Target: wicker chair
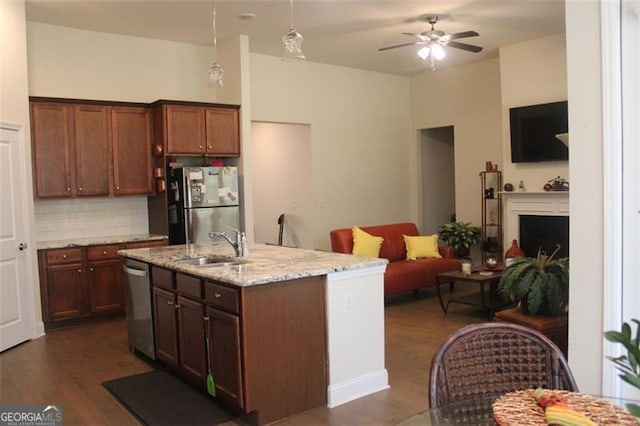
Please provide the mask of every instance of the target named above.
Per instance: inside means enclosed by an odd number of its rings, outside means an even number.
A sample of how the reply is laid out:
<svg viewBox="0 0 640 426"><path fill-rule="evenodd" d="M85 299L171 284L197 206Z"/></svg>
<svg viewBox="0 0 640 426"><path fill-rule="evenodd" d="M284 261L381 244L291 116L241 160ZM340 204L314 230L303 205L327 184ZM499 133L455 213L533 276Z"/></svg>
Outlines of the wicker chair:
<svg viewBox="0 0 640 426"><path fill-rule="evenodd" d="M485 395L499 395L516 390L541 387L561 390L578 391L577 386L565 358L557 346L545 336L535 330L519 325L507 323L484 323L466 326L451 335L439 348L433 357L430 375L430 385L429 400L431 408L459 401L472 399Z"/></svg>

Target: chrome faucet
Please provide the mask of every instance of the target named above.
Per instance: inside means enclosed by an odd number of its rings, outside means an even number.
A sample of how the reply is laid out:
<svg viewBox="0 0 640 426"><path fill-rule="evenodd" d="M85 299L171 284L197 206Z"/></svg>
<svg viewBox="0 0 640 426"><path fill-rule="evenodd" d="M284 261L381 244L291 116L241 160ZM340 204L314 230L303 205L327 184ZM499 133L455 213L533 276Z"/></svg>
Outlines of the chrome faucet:
<svg viewBox="0 0 640 426"><path fill-rule="evenodd" d="M244 255L242 250L241 237L242 233L238 230L234 229L235 235L235 241L224 232L217 232L213 231L209 233L209 238L222 238L226 240L233 248L235 252L236 258Z"/></svg>

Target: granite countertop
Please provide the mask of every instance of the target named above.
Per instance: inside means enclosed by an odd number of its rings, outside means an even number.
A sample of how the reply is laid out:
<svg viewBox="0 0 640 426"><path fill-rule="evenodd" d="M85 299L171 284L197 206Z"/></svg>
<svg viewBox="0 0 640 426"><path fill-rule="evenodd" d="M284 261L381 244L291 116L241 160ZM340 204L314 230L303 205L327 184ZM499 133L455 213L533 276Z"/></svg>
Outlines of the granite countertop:
<svg viewBox="0 0 640 426"><path fill-rule="evenodd" d="M236 259L243 263L224 266L196 266L188 264L183 260L206 256L222 256L234 258L234 252L230 245L222 241L205 244L183 245L121 250L117 252L122 256L208 279L229 283L238 286L249 286L322 275L330 273L386 265L389 260L382 258L374 258L336 253L258 244L248 244L249 255Z"/></svg>
<svg viewBox="0 0 640 426"><path fill-rule="evenodd" d="M141 241L165 240L169 237L165 235L149 234L135 234L131 235L108 236L100 237L76 238L71 239L48 241L39 241L35 243L38 250L77 247L82 247L95 245L114 244Z"/></svg>

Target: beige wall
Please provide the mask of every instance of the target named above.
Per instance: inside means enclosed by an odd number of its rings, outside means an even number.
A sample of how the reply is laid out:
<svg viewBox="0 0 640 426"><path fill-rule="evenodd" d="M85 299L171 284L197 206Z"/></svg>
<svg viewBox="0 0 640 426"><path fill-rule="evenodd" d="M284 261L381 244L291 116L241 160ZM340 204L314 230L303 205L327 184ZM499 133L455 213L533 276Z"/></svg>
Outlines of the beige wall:
<svg viewBox="0 0 640 426"><path fill-rule="evenodd" d="M335 228L413 220L416 216L410 204L412 183L417 178L409 174L407 166L411 158L407 143L411 135L410 121L409 79L385 74L309 62L299 63L285 63L278 58L251 53L251 118L255 121L307 124L311 127L312 177L311 192L313 207L311 214L315 248L329 249L329 230Z"/></svg>
<svg viewBox="0 0 640 426"><path fill-rule="evenodd" d="M416 153L419 140L417 130L453 125L454 129L455 180L456 194L455 200L457 219L479 225L481 221L480 188L479 172L485 168L485 161L489 160L502 166L502 142L501 138L502 126L500 111L500 72L498 59L493 59L440 72L426 72L413 78L411 82L411 101L412 121L415 137L408 142L412 160L408 164L414 176L419 156ZM418 194L418 189L412 189L412 194Z"/></svg>
<svg viewBox="0 0 640 426"><path fill-rule="evenodd" d="M556 176L569 177L569 161L530 163L511 163L509 115L509 108L515 107L567 100L567 81L566 46L564 33L554 36L543 38L500 48L500 73L501 77L503 130L502 134L503 148L504 181L513 183L516 188L519 181L523 181L527 191L542 191L545 183ZM573 143L581 143L578 139L572 138Z"/></svg>

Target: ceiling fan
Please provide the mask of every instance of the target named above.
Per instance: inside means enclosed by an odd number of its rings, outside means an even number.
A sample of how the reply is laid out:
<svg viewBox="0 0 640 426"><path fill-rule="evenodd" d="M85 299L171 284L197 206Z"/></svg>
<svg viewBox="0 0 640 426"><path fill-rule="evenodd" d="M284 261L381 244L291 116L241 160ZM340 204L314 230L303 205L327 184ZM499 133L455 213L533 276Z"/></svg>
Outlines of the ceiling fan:
<svg viewBox="0 0 640 426"><path fill-rule="evenodd" d="M482 47L460 42L453 40L464 38L479 36L476 31L467 31L451 34L446 34L442 31L434 29L438 19L438 15L431 15L426 17L426 21L431 25L431 29L418 34L406 32L402 34L418 38L418 40L411 42L380 48L377 50L382 51L403 47L414 45L418 45L423 47L418 51L418 55L423 61L430 57L431 68L435 70L435 60L442 60L446 55L444 47L451 47L477 53L483 50Z"/></svg>

